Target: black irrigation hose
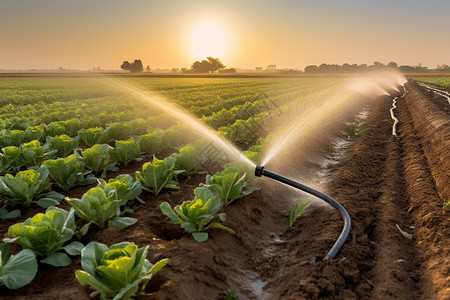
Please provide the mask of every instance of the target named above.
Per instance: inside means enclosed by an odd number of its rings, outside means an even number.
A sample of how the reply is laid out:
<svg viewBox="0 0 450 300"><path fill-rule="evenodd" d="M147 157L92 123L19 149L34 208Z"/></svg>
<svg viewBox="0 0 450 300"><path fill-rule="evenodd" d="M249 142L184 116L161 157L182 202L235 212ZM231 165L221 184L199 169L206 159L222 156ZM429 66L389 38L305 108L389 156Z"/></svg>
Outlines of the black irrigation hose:
<svg viewBox="0 0 450 300"><path fill-rule="evenodd" d="M345 209L336 201L327 195L320 192L312 188L292 180L269 171L265 170L263 166L256 166L255 173L256 176L260 177L263 175L308 193L317 197L325 201L331 205L338 210L344 221L344 225L342 231L340 235L333 246L329 251L322 261L334 259L343 245L347 238L350 231L351 225L351 221L350 217Z"/></svg>

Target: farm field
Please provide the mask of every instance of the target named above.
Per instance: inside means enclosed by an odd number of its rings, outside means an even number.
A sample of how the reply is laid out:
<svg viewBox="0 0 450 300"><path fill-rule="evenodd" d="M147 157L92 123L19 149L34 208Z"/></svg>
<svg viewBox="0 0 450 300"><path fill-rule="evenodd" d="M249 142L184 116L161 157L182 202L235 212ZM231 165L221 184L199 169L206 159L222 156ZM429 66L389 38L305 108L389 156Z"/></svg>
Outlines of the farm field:
<svg viewBox="0 0 450 300"><path fill-rule="evenodd" d="M43 165L50 170L48 187L27 203L14 204L5 189L0 191L7 213L20 209L21 216L0 219L0 234L3 239L9 237L8 228L46 210L43 206L61 201L57 206L69 212L72 206L67 199L80 199L99 184L94 177L108 181L122 174L131 175L128 190L132 196L103 228L94 222L86 229L87 220L75 215L77 230L85 227L86 234L77 233L65 241L65 246L75 241L85 244L95 241L108 246L127 241L148 249L147 259L153 264L168 257L168 262L149 282L141 299L222 299L232 291L242 299L450 299L450 277L449 207L444 207L450 198L449 176L450 162L450 112L447 98L421 86L416 81L442 86L442 92L448 92L448 78L415 78L401 87L397 77L388 77L387 82L377 78L315 77L293 78L130 78L111 80L107 78L0 78L0 175L15 174L28 168L35 169ZM233 234L219 227L211 227L204 242L204 232L188 233L161 211L161 205L166 202L173 208L197 197L196 189L207 183L208 177L224 170L229 162L239 169L238 178L246 171L246 188L259 187L226 205L213 213L214 221L234 230ZM74 273L82 268L80 255L70 255L71 263L60 268L39 261L37 275L29 284L17 289L0 288L0 294L8 299L90 299L91 289L78 283ZM253 177L254 165L237 162L230 149L225 150L200 127L206 125L232 144L255 164L264 164L268 169L312 186L330 195L346 208L352 220L350 235L336 258L328 261L321 261L340 233L343 221L331 207L267 178ZM169 182L156 187L136 174L145 174L143 167L153 161L153 156L168 163L173 160ZM295 201L310 202L304 213L289 227L289 212ZM54 172L57 161L61 167L83 163L71 178L64 181ZM396 136L392 134L391 108L394 97L398 99L393 112L398 120ZM164 109L170 102L184 109L178 115ZM88 152L97 144L105 145L100 153L90 158ZM50 191L64 195L65 201L58 197L39 202ZM12 254L23 249L16 243L11 243ZM145 187L139 192L131 192L131 185ZM113 225L127 223L123 230Z"/></svg>

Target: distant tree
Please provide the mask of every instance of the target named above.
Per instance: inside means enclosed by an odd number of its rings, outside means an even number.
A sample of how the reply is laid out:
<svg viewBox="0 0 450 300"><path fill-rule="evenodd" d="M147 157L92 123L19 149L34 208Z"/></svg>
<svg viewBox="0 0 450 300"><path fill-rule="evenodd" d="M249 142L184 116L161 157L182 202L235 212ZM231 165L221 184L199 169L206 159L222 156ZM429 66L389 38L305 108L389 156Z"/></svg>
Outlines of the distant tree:
<svg viewBox="0 0 450 300"><path fill-rule="evenodd" d="M306 67L305 66L304 72L307 73L318 73L319 69L316 65L311 65Z"/></svg>
<svg viewBox="0 0 450 300"><path fill-rule="evenodd" d="M191 67L192 71L196 73L212 73L218 70L224 69L225 65L219 60L221 59L211 57L207 57L207 60L197 61L194 62Z"/></svg>
<svg viewBox="0 0 450 300"><path fill-rule="evenodd" d="M398 67L397 63L392 61L388 63L387 66L388 68L392 68L397 69Z"/></svg>
<svg viewBox="0 0 450 300"><path fill-rule="evenodd" d="M146 72L150 72L151 70L152 69L148 66L150 65L147 65L146 70Z"/></svg>
<svg viewBox="0 0 450 300"><path fill-rule="evenodd" d="M124 61L120 67L124 70L126 71L135 72L142 72L143 70L143 65L141 60L134 60L134 62L132 63L127 62L129 61Z"/></svg>
<svg viewBox="0 0 450 300"><path fill-rule="evenodd" d="M211 57L207 57L207 58L209 62L211 67L210 66L210 71L213 72L217 71L218 70L226 68L226 66L222 63L220 59Z"/></svg>
<svg viewBox="0 0 450 300"><path fill-rule="evenodd" d="M235 73L237 72L235 68L228 68L226 69L222 69L217 72L221 73Z"/></svg>

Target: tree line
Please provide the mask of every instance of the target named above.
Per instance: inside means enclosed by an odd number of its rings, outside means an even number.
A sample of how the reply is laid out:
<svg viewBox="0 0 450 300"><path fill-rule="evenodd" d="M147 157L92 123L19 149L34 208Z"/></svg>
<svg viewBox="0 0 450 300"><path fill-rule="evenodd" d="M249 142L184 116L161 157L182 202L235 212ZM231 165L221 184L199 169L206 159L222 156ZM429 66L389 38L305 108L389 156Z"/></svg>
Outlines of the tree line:
<svg viewBox="0 0 450 300"><path fill-rule="evenodd" d="M310 65L306 67L303 72L309 74L338 73L344 73L365 72L373 70L391 69L395 69L403 73L424 73L435 72L450 73L450 66L445 64L439 65L434 69L430 69L421 65L420 63L416 66L403 65L399 66L393 61L386 64L376 61L372 65L362 64L352 64L344 63L343 65L333 64ZM181 73L236 73L235 68L227 68L219 58L207 57L207 60L196 61L192 64L190 69L182 69ZM136 72L142 72L144 68L141 60L135 60L131 63L125 60L120 67L125 71ZM150 68L147 64L146 71L150 72ZM295 71L295 73L301 73L301 71Z"/></svg>
<svg viewBox="0 0 450 300"><path fill-rule="evenodd" d="M207 57L207 60L196 61L191 65L191 69L183 69L182 72L185 73L216 73L214 72L223 73L236 73L236 70L233 68L227 68L220 59L211 57ZM144 68L141 60L135 60L131 64L129 61L125 61L119 66L122 70L131 72L133 73L142 72ZM146 68L147 72L151 71L148 65Z"/></svg>

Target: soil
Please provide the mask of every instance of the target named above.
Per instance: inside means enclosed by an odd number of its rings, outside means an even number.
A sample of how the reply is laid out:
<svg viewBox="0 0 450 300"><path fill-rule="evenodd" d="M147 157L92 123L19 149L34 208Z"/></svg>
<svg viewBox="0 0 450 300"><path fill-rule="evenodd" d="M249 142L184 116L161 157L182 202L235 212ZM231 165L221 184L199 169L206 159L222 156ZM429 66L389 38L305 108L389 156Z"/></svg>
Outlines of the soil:
<svg viewBox="0 0 450 300"><path fill-rule="evenodd" d="M210 230L207 242L199 243L177 226L171 224L166 216L161 213L159 206L164 200L174 205L193 198L193 189L205 180L205 175L196 175L191 178L178 178L181 189L167 192L156 197L145 192L140 196L146 204L130 203L139 222L123 230L111 226L105 229L94 228L80 241L85 244L94 240L108 245L124 241L135 242L139 247L150 245L148 258L152 263L167 257L171 261L151 280L147 290L148 294L137 299L222 299L225 291L232 290L242 299L450 299L450 207L443 210L443 203L450 199L450 121L448 103L411 82L406 83L407 93L399 98L394 112L399 121L396 137L392 135L392 121L389 113L393 97L384 96L371 103L367 118L361 126L359 135L355 137L337 163L332 165L331 178L327 185L327 193L343 205L351 216L352 228L349 237L336 258L329 261L321 261L333 244L342 229L342 220L335 210L326 205L313 204L308 207L305 214L297 219L293 227L289 228L289 217L281 211L291 207L293 191L269 179L259 180L261 189L225 208L227 219L224 224L236 230L234 235L219 229ZM81 268L80 257L74 257L71 266L60 268L40 264L36 278L28 285L15 291L0 287L0 299L89 299L90 289L77 283L73 272ZM0 236L5 237L9 226L44 210L33 206L24 212L22 217L12 220L3 220L0 224ZM69 192L69 197L80 197L88 187L80 187ZM120 171L132 174L142 166L136 163ZM62 207L68 209L68 204L63 202ZM299 169L303 166L293 165Z"/></svg>

